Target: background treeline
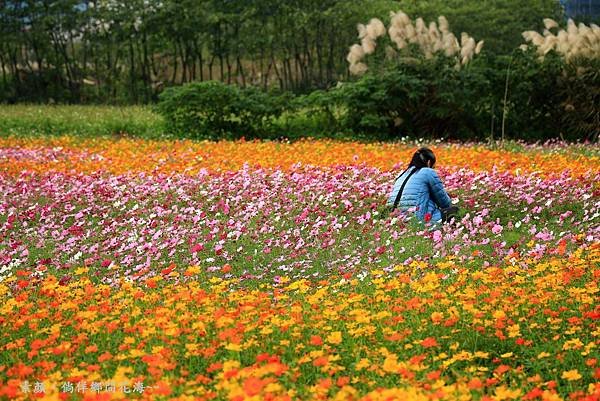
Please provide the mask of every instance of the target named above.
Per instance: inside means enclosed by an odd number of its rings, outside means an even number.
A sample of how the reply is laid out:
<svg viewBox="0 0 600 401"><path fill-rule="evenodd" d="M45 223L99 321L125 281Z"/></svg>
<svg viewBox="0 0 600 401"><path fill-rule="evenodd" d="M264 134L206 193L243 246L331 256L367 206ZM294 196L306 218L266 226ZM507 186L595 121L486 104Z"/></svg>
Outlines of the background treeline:
<svg viewBox="0 0 600 401"><path fill-rule="evenodd" d="M494 54L507 54L521 43L520 33L525 29L541 29L543 17L560 18L561 9L556 0L427 0L362 0L131 0L125 1L103 0L22 0L0 2L0 102L43 102L47 101L79 103L149 103L166 87L193 81L218 80L230 84L304 92L317 88L325 88L347 78L348 65L345 59L348 48L356 39L356 25L374 17L385 19L390 11L401 9L413 16L431 19L444 14L458 33L465 31L478 38L486 40L486 50Z"/></svg>
<svg viewBox="0 0 600 401"><path fill-rule="evenodd" d="M31 1L0 1L0 103L155 104L170 135L200 138L294 138L306 136L333 136L384 140L413 135L463 139L518 138L534 140L560 137L571 140L597 140L600 127L600 68L596 61L584 65L569 63L551 51L542 62L534 51L520 51L523 30L543 31L543 18L552 18L564 25L566 20L558 0L289 0L229 0ZM357 42L357 25L376 17L388 24L390 11L401 10L414 18L418 16L429 22L444 14L457 37L462 31L485 43L483 50L466 68L458 69L443 57L373 69L361 78L349 75L347 58L349 46Z"/></svg>

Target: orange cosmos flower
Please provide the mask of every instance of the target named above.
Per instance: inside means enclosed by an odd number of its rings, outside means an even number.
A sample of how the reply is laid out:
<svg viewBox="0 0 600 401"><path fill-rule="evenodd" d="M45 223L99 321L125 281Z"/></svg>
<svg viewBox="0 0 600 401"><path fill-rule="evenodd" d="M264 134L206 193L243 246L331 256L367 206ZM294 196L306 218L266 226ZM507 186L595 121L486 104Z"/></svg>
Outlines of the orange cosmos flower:
<svg viewBox="0 0 600 401"><path fill-rule="evenodd" d="M243 386L244 391L248 396L252 397L257 395L260 394L264 386L265 385L264 380L254 377L249 377L244 381Z"/></svg>
<svg viewBox="0 0 600 401"><path fill-rule="evenodd" d="M426 338L420 342L420 345L424 347L425 348L435 347L439 345L436 339L432 337L428 337Z"/></svg>

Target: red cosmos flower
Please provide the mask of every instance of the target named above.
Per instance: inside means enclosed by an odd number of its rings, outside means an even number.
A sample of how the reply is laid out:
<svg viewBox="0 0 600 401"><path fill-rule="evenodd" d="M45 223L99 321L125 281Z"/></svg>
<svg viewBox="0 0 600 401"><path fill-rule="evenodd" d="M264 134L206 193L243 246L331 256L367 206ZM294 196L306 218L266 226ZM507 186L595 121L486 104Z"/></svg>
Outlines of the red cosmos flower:
<svg viewBox="0 0 600 401"><path fill-rule="evenodd" d="M316 367L320 367L325 366L327 365L329 361L327 356L322 356L317 358L311 363Z"/></svg>
<svg viewBox="0 0 600 401"><path fill-rule="evenodd" d="M173 263L171 263L168 267L162 270L161 272L163 275L167 275L169 274L175 269L176 265Z"/></svg>
<svg viewBox="0 0 600 401"><path fill-rule="evenodd" d="M19 288L20 289L26 288L29 284L30 283L26 280L18 280L17 285Z"/></svg>
<svg viewBox="0 0 600 401"><path fill-rule="evenodd" d="M436 339L432 337L429 337L425 339L420 343L424 348L428 348L438 346L437 340Z"/></svg>
<svg viewBox="0 0 600 401"><path fill-rule="evenodd" d="M436 371L430 372L426 375L427 379L433 381L439 379L441 375L441 371L437 370Z"/></svg>
<svg viewBox="0 0 600 401"><path fill-rule="evenodd" d="M525 395L523 398L526 400L530 400L541 397L543 393L543 392L540 388L536 387Z"/></svg>
<svg viewBox="0 0 600 401"><path fill-rule="evenodd" d="M216 363L212 363L207 369L207 372L210 373L214 371L220 370L223 366L223 364L219 362L214 362Z"/></svg>
<svg viewBox="0 0 600 401"><path fill-rule="evenodd" d="M597 308L597 310L584 313L584 317L589 318L595 320L600 319L600 309Z"/></svg>
<svg viewBox="0 0 600 401"><path fill-rule="evenodd" d="M473 389L474 390L482 388L484 385L482 381L478 378L474 378L470 380L467 385L469 389Z"/></svg>
<svg viewBox="0 0 600 401"><path fill-rule="evenodd" d="M336 384L338 387L342 387L350 383L350 378L347 376L342 376L337 379Z"/></svg>
<svg viewBox="0 0 600 401"><path fill-rule="evenodd" d="M262 379L254 377L250 377L245 380L243 387L244 391L248 396L252 397L257 395L260 394L265 384L265 383Z"/></svg>
<svg viewBox="0 0 600 401"><path fill-rule="evenodd" d="M321 337L317 335L313 335L310 340L310 344L315 346L319 346L323 344L322 338Z"/></svg>
<svg viewBox="0 0 600 401"><path fill-rule="evenodd" d="M501 364L496 368L494 372L498 374L499 375L501 375L506 372L512 369L511 368L511 367L507 365Z"/></svg>

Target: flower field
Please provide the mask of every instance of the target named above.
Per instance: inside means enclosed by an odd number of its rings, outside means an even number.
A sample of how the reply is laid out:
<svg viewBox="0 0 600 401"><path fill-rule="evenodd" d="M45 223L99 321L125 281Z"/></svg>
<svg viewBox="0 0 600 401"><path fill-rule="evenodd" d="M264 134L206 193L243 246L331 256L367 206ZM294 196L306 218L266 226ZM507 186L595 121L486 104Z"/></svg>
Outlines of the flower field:
<svg viewBox="0 0 600 401"><path fill-rule="evenodd" d="M413 143L377 144L326 141L272 142L205 142L64 138L0 138L0 399L95 400L121 399L240 400L600 400L600 150L597 145L515 145L513 149L491 149L479 144L434 144L440 177L462 211L457 222L445 226L425 224L386 209L385 202L394 180L419 145Z"/></svg>

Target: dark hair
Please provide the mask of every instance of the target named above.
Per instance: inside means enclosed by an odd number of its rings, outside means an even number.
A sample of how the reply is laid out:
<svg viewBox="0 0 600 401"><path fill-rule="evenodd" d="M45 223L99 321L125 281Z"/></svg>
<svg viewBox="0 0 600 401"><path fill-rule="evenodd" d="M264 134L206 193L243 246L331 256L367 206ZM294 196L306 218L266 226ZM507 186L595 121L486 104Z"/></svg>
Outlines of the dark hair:
<svg viewBox="0 0 600 401"><path fill-rule="evenodd" d="M432 150L428 148L424 147L416 151L412 158L411 162L410 162L409 166L413 166L419 168L431 167L433 168L436 162L436 158ZM428 166L426 162L431 161L431 166Z"/></svg>

